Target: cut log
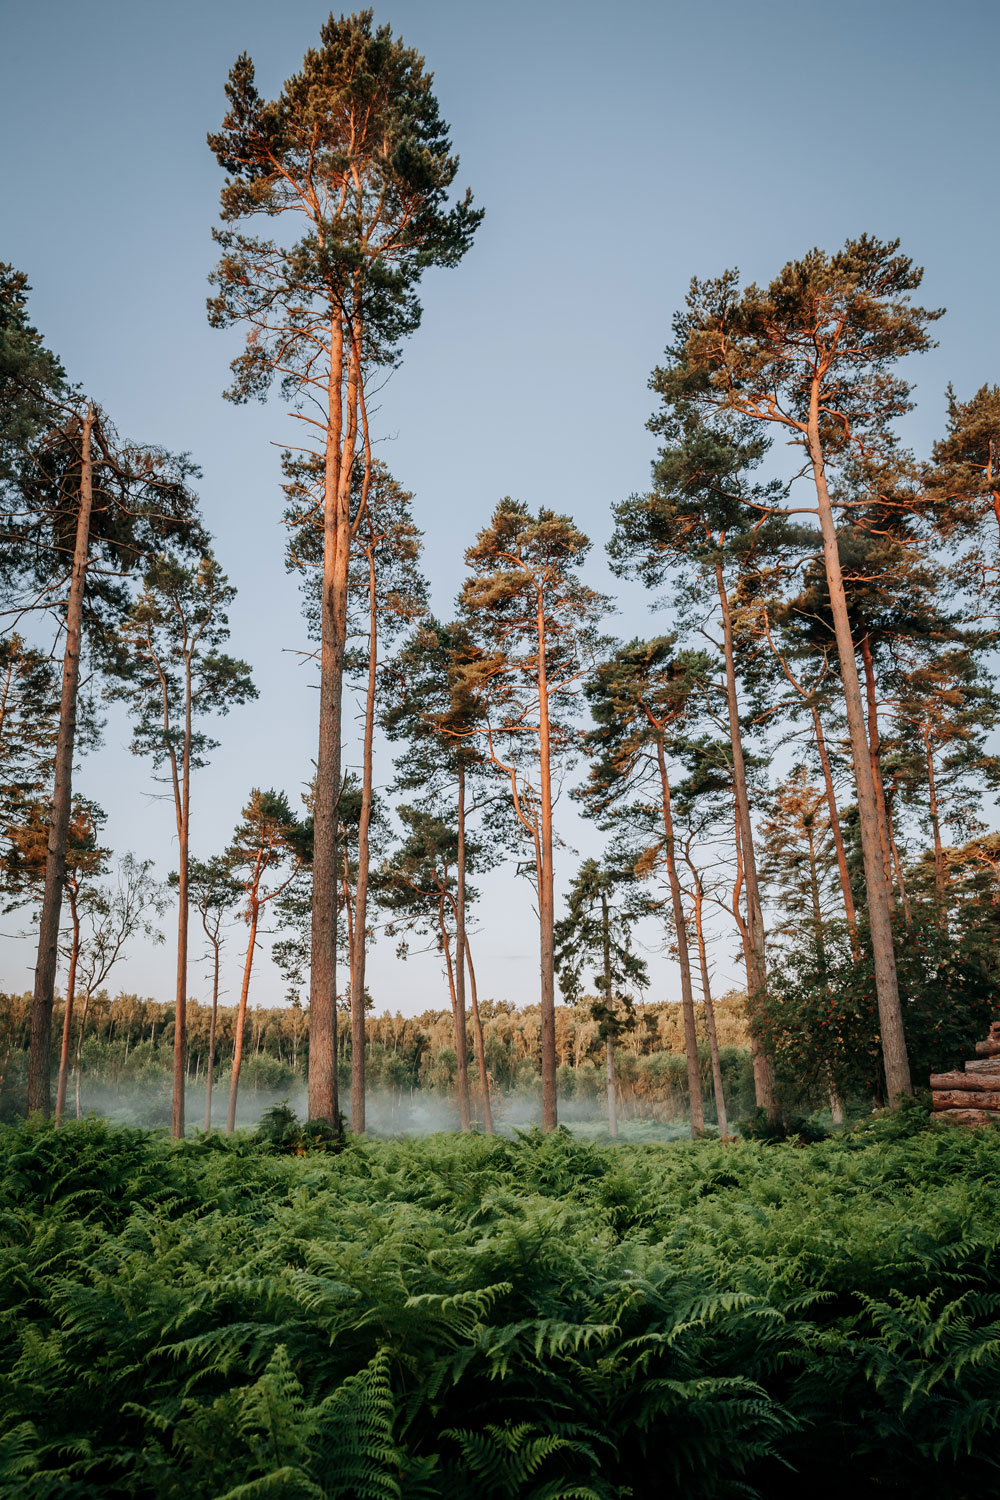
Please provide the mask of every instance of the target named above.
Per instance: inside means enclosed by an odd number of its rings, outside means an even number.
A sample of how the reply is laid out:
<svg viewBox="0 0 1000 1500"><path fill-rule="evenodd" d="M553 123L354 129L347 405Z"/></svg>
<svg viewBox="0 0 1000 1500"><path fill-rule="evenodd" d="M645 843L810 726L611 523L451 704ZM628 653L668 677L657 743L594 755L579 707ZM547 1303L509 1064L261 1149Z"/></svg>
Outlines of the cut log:
<svg viewBox="0 0 1000 1500"><path fill-rule="evenodd" d="M954 1090L936 1091L932 1091L932 1106L935 1111L939 1110L959 1108L970 1108L981 1110L1000 1111L1000 1092L989 1093L969 1090Z"/></svg>
<svg viewBox="0 0 1000 1500"><path fill-rule="evenodd" d="M1000 1057L996 1058L986 1058L968 1061L964 1066L967 1073L1000 1073Z"/></svg>
<svg viewBox="0 0 1000 1500"><path fill-rule="evenodd" d="M967 1073L956 1071L931 1075L930 1086L932 1090L954 1090L983 1091L1000 1090L1000 1068L989 1072Z"/></svg>
<svg viewBox="0 0 1000 1500"><path fill-rule="evenodd" d="M986 1040L977 1042L975 1045L976 1054L980 1057L1000 1057L1000 1041L991 1036Z"/></svg>
<svg viewBox="0 0 1000 1500"><path fill-rule="evenodd" d="M998 1115L989 1111L969 1108L956 1108L935 1113L932 1118L936 1121L952 1123L965 1126L982 1127L998 1123Z"/></svg>

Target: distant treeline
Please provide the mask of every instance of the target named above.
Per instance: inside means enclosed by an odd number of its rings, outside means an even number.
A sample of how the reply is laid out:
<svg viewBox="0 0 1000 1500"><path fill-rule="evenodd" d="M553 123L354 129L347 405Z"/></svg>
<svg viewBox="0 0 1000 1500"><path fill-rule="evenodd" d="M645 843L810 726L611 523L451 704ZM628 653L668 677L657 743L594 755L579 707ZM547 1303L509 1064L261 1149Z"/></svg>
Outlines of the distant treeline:
<svg viewBox="0 0 1000 1500"><path fill-rule="evenodd" d="M73 1038L83 1084L83 1109L95 1085L104 1095L145 1085L153 1094L170 1080L176 1011L172 1005L126 993L112 998L102 991L90 998L82 1027ZM412 1018L388 1012L367 1017L367 1073L371 1087L397 1101L423 1090L451 1099L458 1079L451 1010L429 1010ZM637 1028L617 1048L616 1074L625 1117L679 1120L689 1115L683 1020L679 1005L662 1003L639 1007ZM249 1010L243 1065L245 1086L257 1091L291 1090L306 1081L309 1050L309 1013L298 1005ZM487 1000L480 1005L491 1094L534 1097L540 1089L540 1008ZM561 1096L602 1110L604 1089L604 1041L588 1000L578 1005L556 1007L556 1043ZM0 996L0 1117L9 1119L24 1112L31 994ZM736 1117L751 1111L754 1104L743 994L735 993L716 1001L716 1022L727 1087ZM187 1001L188 1083L194 1090L203 1085L208 1063L210 1006ZM219 1006L214 1063L216 1080L226 1080L231 1066L239 1008ZM350 1016L345 1009L340 1014L339 1075L345 1091L351 1076ZM713 1120L710 1061L707 1040L701 1046L704 1107ZM62 1033L62 1000L57 999L53 1039ZM704 1015L699 1007L699 1030L704 1035ZM468 1042L470 1059L474 1042L470 1027Z"/></svg>

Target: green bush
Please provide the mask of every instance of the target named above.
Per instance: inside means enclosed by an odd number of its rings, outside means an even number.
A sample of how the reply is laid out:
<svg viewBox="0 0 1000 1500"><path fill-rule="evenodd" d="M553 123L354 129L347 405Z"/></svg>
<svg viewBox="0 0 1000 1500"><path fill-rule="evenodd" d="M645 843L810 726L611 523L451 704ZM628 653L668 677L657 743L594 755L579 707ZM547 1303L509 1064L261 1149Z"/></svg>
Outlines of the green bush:
<svg viewBox="0 0 1000 1500"><path fill-rule="evenodd" d="M549 1500L828 1494L832 1485L909 1500L990 1493L999 1475L996 1436L1000 1399L1000 1135L934 1127L917 1108L816 1144L679 1142L664 1146L585 1144L567 1134L348 1142L339 1154L286 1155L292 1112L271 1111L272 1136L206 1137L180 1144L94 1120L55 1129L33 1123L0 1129L0 1491L7 1500L250 1500L305 1496L313 1500Z"/></svg>

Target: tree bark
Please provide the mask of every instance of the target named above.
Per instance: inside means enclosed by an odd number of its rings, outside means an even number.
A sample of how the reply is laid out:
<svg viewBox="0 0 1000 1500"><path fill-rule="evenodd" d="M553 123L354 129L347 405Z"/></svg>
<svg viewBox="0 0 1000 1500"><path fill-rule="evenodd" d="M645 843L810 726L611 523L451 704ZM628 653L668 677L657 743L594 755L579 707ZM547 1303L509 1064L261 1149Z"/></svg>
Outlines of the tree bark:
<svg viewBox="0 0 1000 1500"><path fill-rule="evenodd" d="M876 684L870 637L863 623L860 644L864 671L868 721L868 738L871 768L878 818L878 829L886 884L891 890L892 878L891 854L886 797L881 771L881 746L878 719Z"/></svg>
<svg viewBox="0 0 1000 1500"><path fill-rule="evenodd" d="M365 980L367 937L367 903L370 861L370 826L373 791L373 744L377 674L377 607L374 553L369 551L369 657L365 712L361 803L358 838L358 861L355 893L351 975L351 1123L354 1134L363 1134L366 1127L366 1045Z"/></svg>
<svg viewBox="0 0 1000 1500"><path fill-rule="evenodd" d="M819 714L815 704L810 703L810 708L818 753L823 774L832 835L834 842L847 924L854 959L860 958L860 944L858 935L856 909L852 892L831 767Z"/></svg>
<svg viewBox="0 0 1000 1500"><path fill-rule="evenodd" d="M66 870L66 849L72 798L72 774L83 629L83 608L93 502L91 440L95 418L90 403L82 423L80 489L74 552L66 615L66 639L43 896L39 921L39 934L32 1009L27 1088L27 1110L49 1116L51 1105L51 1024L57 963L61 903Z"/></svg>
<svg viewBox="0 0 1000 1500"><path fill-rule="evenodd" d="M332 321L325 470L323 574L321 596L320 715L315 793L310 990L310 1039L308 1077L308 1118L323 1118L336 1127L338 1113L336 984L338 889L337 849L341 764L342 699L350 541L350 476L355 436L351 420L351 394L356 395L356 381L348 393L348 418L345 429L341 386L344 362L344 333L339 305Z"/></svg>
<svg viewBox="0 0 1000 1500"><path fill-rule="evenodd" d="M716 560L715 575L722 616L728 720L733 767L734 790L741 846L749 935L748 1009L752 1017L755 1010L766 1003L766 986L767 980L764 923L760 898L740 727L730 606L721 561ZM751 1054L757 1104L773 1117L777 1110L771 1061L761 1051L755 1037L751 1034Z"/></svg>
<svg viewBox="0 0 1000 1500"><path fill-rule="evenodd" d="M691 867L694 878L694 914L701 980L706 1017L719 1136L722 1141L729 1141L728 1119L725 1100L713 1000L711 993L703 919L703 893L699 873Z"/></svg>
<svg viewBox="0 0 1000 1500"><path fill-rule="evenodd" d="M677 868L675 835L672 817L671 796L662 736L656 739L658 768L661 782L661 808L665 839L664 849L670 890L681 977L682 1008L685 1038L691 1134L694 1139L704 1132L704 1117L701 1093L701 1075L686 920Z"/></svg>
<svg viewBox="0 0 1000 1500"><path fill-rule="evenodd" d="M476 1048L484 1115L484 1127L486 1134L494 1135L494 1126L491 1103L488 1070L486 1065L484 1035L479 1009L476 979L467 932L464 938L465 953L470 983Z"/></svg>
<svg viewBox="0 0 1000 1500"><path fill-rule="evenodd" d="M458 1073L457 1078L461 1129L466 1132L470 1127L470 1111L466 1027L465 981L466 965L466 840L465 817L465 771L460 762L458 769L457 851L456 929L455 984L456 1034L463 1042L458 1058Z"/></svg>
<svg viewBox="0 0 1000 1500"><path fill-rule="evenodd" d="M206 1077L205 1121L204 1126L205 1134L210 1133L212 1126L212 1102L219 988L220 946L218 937L213 938L206 924L203 920L206 933L213 945L213 985L211 1015L210 1020Z"/></svg>
<svg viewBox="0 0 1000 1500"><path fill-rule="evenodd" d="M553 848L550 733L546 649L546 630L543 600L539 592L536 621L538 647L537 676L539 699L539 750L541 793L541 829L538 892L540 935L540 1005L542 1108L542 1131L549 1132L557 1127L557 1068L555 1038L554 907Z"/></svg>
<svg viewBox="0 0 1000 1500"><path fill-rule="evenodd" d="M884 871L876 797L858 673L842 575L836 531L819 435L818 382L813 383L807 439L816 489L829 597L833 616L858 797L859 816L886 1084L890 1102L912 1091L893 947L890 892Z"/></svg>
<svg viewBox="0 0 1000 1500"><path fill-rule="evenodd" d="M612 974L610 950L610 928L608 904L606 895L602 889L601 896L604 997L609 1013L605 1043L607 1107L609 1136L617 1139L618 1131L615 1062Z"/></svg>
<svg viewBox="0 0 1000 1500"><path fill-rule="evenodd" d="M68 1076L76 977L80 946L80 922L75 892L70 892L72 930L72 942L66 989L66 995L55 1112L56 1123L61 1122L64 1113Z"/></svg>
<svg viewBox="0 0 1000 1500"><path fill-rule="evenodd" d="M185 709L181 775L177 808L178 846L178 927L172 1101L171 1136L182 1140L185 1133L185 1091L187 1026L186 1022L189 916L189 852L192 703L191 657L189 651L185 663Z"/></svg>
<svg viewBox="0 0 1000 1500"><path fill-rule="evenodd" d="M227 1116L226 1133L231 1134L235 1129L236 1110L243 1049L243 1040L249 989L259 915L259 903L252 897L252 902L249 938L240 997L234 1041L234 1050Z"/></svg>

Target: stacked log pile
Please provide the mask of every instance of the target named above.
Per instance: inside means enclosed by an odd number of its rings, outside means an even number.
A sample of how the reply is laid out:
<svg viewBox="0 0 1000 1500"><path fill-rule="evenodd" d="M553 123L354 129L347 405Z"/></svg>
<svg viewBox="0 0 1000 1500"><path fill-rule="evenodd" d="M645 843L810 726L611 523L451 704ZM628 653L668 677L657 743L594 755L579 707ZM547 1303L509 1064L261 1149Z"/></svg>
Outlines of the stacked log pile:
<svg viewBox="0 0 1000 1500"><path fill-rule="evenodd" d="M965 1062L964 1070L931 1075L932 1109L939 1117L965 1126L980 1126L990 1123L1000 1123L1000 1022L993 1022L987 1039L976 1044L977 1059Z"/></svg>

